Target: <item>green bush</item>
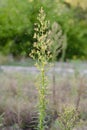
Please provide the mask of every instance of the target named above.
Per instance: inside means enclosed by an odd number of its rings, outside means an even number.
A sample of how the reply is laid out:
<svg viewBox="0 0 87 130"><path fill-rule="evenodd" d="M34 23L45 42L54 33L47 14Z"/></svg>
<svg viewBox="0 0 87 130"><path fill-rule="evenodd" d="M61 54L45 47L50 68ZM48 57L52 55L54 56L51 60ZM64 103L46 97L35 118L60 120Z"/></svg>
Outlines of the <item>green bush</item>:
<svg viewBox="0 0 87 130"><path fill-rule="evenodd" d="M0 11L0 50L4 53L9 54L7 53L11 53L15 56L16 55L25 55L27 49L25 48L28 48L30 44L31 43L27 41L29 40L27 39L32 40L30 39L29 38L31 34L32 26L30 21L31 13L31 9L30 4L27 0L23 1L19 0L20 1L14 0L15 1L10 0L6 1L8 0L1 0Z"/></svg>
<svg viewBox="0 0 87 130"><path fill-rule="evenodd" d="M83 59L81 60L87 59L87 43L86 45L87 37L87 29L86 28L87 24L87 20L82 21L84 20L76 22L74 22L74 23L69 29L68 34L67 32L68 42L67 51L66 58L71 59L75 58L74 57L78 59Z"/></svg>

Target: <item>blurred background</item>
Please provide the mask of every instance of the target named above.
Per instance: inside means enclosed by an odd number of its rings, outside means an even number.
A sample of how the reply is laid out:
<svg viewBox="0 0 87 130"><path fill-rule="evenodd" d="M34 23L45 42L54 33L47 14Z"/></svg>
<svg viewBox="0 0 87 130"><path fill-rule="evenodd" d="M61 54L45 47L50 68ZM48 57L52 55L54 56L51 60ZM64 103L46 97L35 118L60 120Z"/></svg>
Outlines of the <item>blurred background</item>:
<svg viewBox="0 0 87 130"><path fill-rule="evenodd" d="M0 0L0 64L11 64L14 59L16 60L20 60L27 59L32 48L33 44L34 24L37 20L37 18L38 12L41 6L43 6L47 16L46 15L47 18L50 22L50 27L55 22L59 23L63 31L67 38L67 45L66 52L64 58L65 61L70 60L82 60L86 61L87 59L87 0L53 0L55 1L47 0L13 0L15 1L9 0Z"/></svg>

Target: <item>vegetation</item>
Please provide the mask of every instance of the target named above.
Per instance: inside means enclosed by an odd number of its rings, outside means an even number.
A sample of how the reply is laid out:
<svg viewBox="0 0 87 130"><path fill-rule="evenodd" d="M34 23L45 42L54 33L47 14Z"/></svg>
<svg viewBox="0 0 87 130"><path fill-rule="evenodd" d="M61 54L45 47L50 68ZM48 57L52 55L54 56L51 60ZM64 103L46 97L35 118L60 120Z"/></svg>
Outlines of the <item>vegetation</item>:
<svg viewBox="0 0 87 130"><path fill-rule="evenodd" d="M35 27L34 29L35 31L34 36L34 40L35 38L36 42L34 42L34 48L31 53L30 55L33 59L37 59L38 61L36 62L36 66L40 71L40 76L38 77L39 83L37 87L38 91L38 95L39 103L38 107L39 111L38 109L39 119L38 130L45 130L45 126L46 128L45 123L46 114L47 104L47 81L46 72L46 68L48 61L52 58L50 50L51 42L51 41L52 40L48 39L49 29L48 31L49 27L49 23L46 19L46 14L45 14L43 9L41 7L39 14L37 18L38 22L39 23L35 23Z"/></svg>
<svg viewBox="0 0 87 130"><path fill-rule="evenodd" d="M38 117L36 113L37 109L36 108L38 99L38 95L35 83L38 81L34 78L36 73L29 70L24 71L16 72L0 71L0 114L1 115L0 124L1 124L0 129L4 130L2 129L8 130L13 129L17 130L22 129L26 130L32 128L33 130L35 126L35 129L37 125L34 123L37 121ZM69 104L69 106L71 106L76 103L78 94L78 85L81 86L83 85L79 82L81 78L77 78L72 75L73 76L69 76L67 75L64 79L64 77L57 73L56 76L56 96L57 104L56 108L58 111L58 113L61 117L62 111L62 106ZM86 99L87 91L86 93L87 87L87 77L84 77L83 87L81 88L84 88L84 93L82 94L80 98L79 111L79 116L80 120L86 124L87 122L87 97ZM56 119L53 117L51 112L47 113L49 116L46 117L46 123L47 121L48 130L58 130L58 122L59 116ZM50 84L48 84L48 89L49 111L53 109L50 108L54 108L52 106L52 79L51 74L49 78ZM48 122L49 120L51 119L53 121ZM17 128L19 125L19 129ZM87 129L85 128L84 128L85 130ZM54 127L53 129L51 128Z"/></svg>
<svg viewBox="0 0 87 130"><path fill-rule="evenodd" d="M87 10L82 8L81 7L80 5L76 6L75 7L66 2L61 2L61 0L59 2L55 0L51 4L50 0L41 1L41 0L28 0L23 1L19 0L20 1L14 0L15 1L9 0L1 0L0 9L0 53L2 53L6 55L10 54L17 58L24 57L28 56L28 53L31 52L32 47L34 42L32 37L33 37L34 32L33 30L34 26L33 26L36 20L36 17L41 6L43 6L45 11L47 15L47 19L49 19L51 24L50 23L51 27L53 23L56 22L60 24L63 30L63 31L67 38L67 54L65 55L65 59L87 59L87 43L86 45L87 37L87 30L86 28L87 24L87 20L86 13L87 15Z"/></svg>
<svg viewBox="0 0 87 130"><path fill-rule="evenodd" d="M57 122L56 123L57 127L61 128L59 129L62 130L72 130L77 124L79 120L77 111L76 110L74 106L64 106L64 107L61 114L60 115L60 116Z"/></svg>
<svg viewBox="0 0 87 130"><path fill-rule="evenodd" d="M13 57L19 60L22 56L22 60L29 55L33 59L38 70L39 75L36 80L36 89L34 85L35 80L34 77L37 72L34 73L34 75L31 75L31 68L24 69L28 72L22 72L22 70L14 75L12 71L5 70L3 71L4 67L2 65L0 68L0 103L0 129L5 130L12 129L19 130L36 130L34 129L41 130L58 130L56 129L65 130L72 130L81 124L87 125L87 108L86 110L87 102L87 92L86 94L87 86L87 77L81 76L77 68L74 67L75 71L74 75L67 75L63 78L64 75L61 72L55 75L55 61L57 60L78 59L82 59L87 60L87 47L86 43L87 37L87 31L86 27L87 23L86 11L78 5L78 7L71 6L71 5L63 0L58 1L54 0L53 4L51 4L50 0L43 1L39 0L20 1L14 0L14 3L10 0L1 0L0 11L1 11L0 18L0 50L1 48L0 57L0 64L8 62L8 58L7 55L9 55L10 59L13 60ZM48 73L49 65L50 61L54 63L53 70L53 77L51 77L51 73ZM39 9L40 9L38 17L36 17ZM50 84L48 84L48 75L49 77ZM45 15L44 9L47 13ZM50 19L50 25L48 20L48 19ZM38 108L36 106L38 101ZM51 85L53 80L53 86ZM57 84L56 82L55 78L57 80Z"/></svg>

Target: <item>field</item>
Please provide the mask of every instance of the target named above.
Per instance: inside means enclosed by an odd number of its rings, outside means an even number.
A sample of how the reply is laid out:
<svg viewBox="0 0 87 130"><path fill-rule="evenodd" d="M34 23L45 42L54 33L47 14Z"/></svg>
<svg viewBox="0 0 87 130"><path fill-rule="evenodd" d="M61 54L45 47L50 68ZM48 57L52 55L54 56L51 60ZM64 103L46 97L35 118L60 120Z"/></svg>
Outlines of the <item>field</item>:
<svg viewBox="0 0 87 130"><path fill-rule="evenodd" d="M14 69L15 67L9 71L11 69L7 69L9 68L8 66L6 70L6 68L2 69L4 70L0 69L0 115L0 130L33 130L32 125L35 125L35 120L37 120L37 109L38 95L36 86L37 80L37 76L39 72L34 68L30 67L30 70L29 68L19 69ZM79 73L77 69L72 72L74 73L68 73L62 69L60 73L56 71L58 66L57 65L55 71L56 83L56 109L58 113L62 111L62 107L65 105L72 105L72 104L77 107L80 114L80 120L82 123L82 125L84 124L87 125L87 75ZM52 115L53 103L53 93L52 95L53 87L53 74L52 70L47 73L49 79L48 92L48 100L49 98L48 105L48 109L47 114L49 115L50 119L54 117L50 116ZM50 128L47 129L49 130L59 130L53 125L52 121L48 121L52 123L50 123ZM83 128L81 125L82 129L80 128L82 130L86 130L87 128ZM68 67L64 69L66 69L69 67L67 66L65 67Z"/></svg>

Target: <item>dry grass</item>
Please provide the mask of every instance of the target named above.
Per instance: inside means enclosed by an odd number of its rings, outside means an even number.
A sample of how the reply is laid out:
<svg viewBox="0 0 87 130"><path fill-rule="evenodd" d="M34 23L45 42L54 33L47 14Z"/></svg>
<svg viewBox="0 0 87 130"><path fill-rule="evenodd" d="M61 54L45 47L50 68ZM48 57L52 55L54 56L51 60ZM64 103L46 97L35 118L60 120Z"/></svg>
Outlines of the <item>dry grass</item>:
<svg viewBox="0 0 87 130"><path fill-rule="evenodd" d="M4 114L4 121L3 119L4 126L11 126L15 124L17 124L22 127L24 127L29 124L29 122L33 119L31 119L33 114L36 112L37 98L37 91L35 87L35 84L36 80L35 75L26 73L18 72L20 73L9 73L1 72L0 75L0 116L3 112ZM81 116L83 120L87 120L87 77L83 77L79 76L78 77L77 79L74 75L70 76L62 77L60 75L56 75L56 102L57 100L56 108L58 112L60 112L63 105L66 104L73 104L77 105L78 104L78 110L81 112ZM50 79L49 90L49 94L48 96L50 100L49 103L50 110L52 107L53 102L52 97L52 76L50 76L49 79ZM79 104L78 101L78 100L78 99L80 95ZM82 94L79 95L79 92L80 93Z"/></svg>
<svg viewBox="0 0 87 130"><path fill-rule="evenodd" d="M35 105L37 101L37 91L35 89L34 85L34 81L35 79L27 74L21 73L22 74L18 73L11 74L5 73L0 73L0 114L4 113L4 125L8 126L17 123L20 125L21 125L21 124L24 120L24 118L27 122L28 123L30 119L28 119L32 117L31 116L35 110L33 109L35 109Z"/></svg>

